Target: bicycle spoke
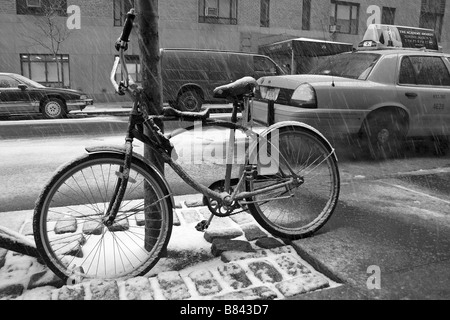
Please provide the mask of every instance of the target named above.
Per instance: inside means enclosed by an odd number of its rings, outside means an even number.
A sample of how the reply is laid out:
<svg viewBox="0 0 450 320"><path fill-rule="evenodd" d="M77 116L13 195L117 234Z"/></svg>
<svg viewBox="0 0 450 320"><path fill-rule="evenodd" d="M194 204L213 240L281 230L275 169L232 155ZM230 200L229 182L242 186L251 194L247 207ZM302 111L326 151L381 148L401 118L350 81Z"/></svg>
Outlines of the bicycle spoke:
<svg viewBox="0 0 450 320"><path fill-rule="evenodd" d="M98 192L102 199L102 202L106 202L106 194L104 197L103 195L98 182L97 179L95 181ZM94 174L93 169L91 166L90 168L93 176L95 176L95 172Z"/></svg>
<svg viewBox="0 0 450 320"><path fill-rule="evenodd" d="M87 202L82 202L81 204L92 209L93 211L97 210L90 202L90 201L88 198L79 186L78 187L80 188L81 192L82 193L80 193L74 189L66 183L65 182L65 186L67 186L71 191L75 192L75 195L78 196L82 195L82 198L86 199ZM72 200L76 201L75 203L79 202L81 201L77 199L72 196L69 196L62 192L63 191L58 190L58 193L63 195Z"/></svg>
<svg viewBox="0 0 450 320"><path fill-rule="evenodd" d="M71 276L74 266L83 268L82 277L88 279L99 278L112 279L139 275L145 273L158 261L160 252L167 244L170 235L172 215L168 205L171 195L162 190L153 177L139 166L131 168L126 189L114 222L111 226L103 225L102 218L110 203L119 179L115 173L123 163L123 159L118 155L103 159L101 155L86 156L85 162L81 162L60 171L59 176L47 193L42 198L42 205L36 214L40 215L39 221L44 227L38 227L37 242L49 258L45 261L59 276ZM59 223L74 227L72 231L66 229L64 234L57 235L55 227ZM45 236L38 233L45 232ZM73 221L77 222L69 225Z"/></svg>
<svg viewBox="0 0 450 320"><path fill-rule="evenodd" d="M84 171L83 170L80 172L84 179L89 192L92 198L93 199L95 200L95 198L89 185L89 183L88 183L84 174ZM95 205L98 203L95 201L92 202L95 202L90 204ZM99 210L100 211L98 207L97 205L97 210Z"/></svg>
<svg viewBox="0 0 450 320"><path fill-rule="evenodd" d="M278 152L277 171L270 178L262 177L254 180L250 185L250 192L262 192L248 201L249 207L258 222L270 232L279 235L295 239L311 233L320 228L333 211L336 201L339 184L337 168L334 157L334 150L330 152L328 147L313 133L306 129L292 126L280 132L277 146L271 140L271 153ZM287 181L292 178L295 183L300 177L303 183L296 184L278 189L264 191L264 189L272 187Z"/></svg>

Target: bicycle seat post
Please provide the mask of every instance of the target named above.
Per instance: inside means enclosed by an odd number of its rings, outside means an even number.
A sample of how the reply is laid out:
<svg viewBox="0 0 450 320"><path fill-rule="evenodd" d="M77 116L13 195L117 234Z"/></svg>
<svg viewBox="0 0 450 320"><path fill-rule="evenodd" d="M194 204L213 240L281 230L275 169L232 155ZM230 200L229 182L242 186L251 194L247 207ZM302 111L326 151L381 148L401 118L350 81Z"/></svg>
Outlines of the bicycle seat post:
<svg viewBox="0 0 450 320"><path fill-rule="evenodd" d="M237 116L238 110L240 107L240 102L238 98L239 97L234 97L233 102L233 106L231 118L231 122L233 123L237 123Z"/></svg>
<svg viewBox="0 0 450 320"><path fill-rule="evenodd" d="M251 108L250 110L251 104L251 96L247 95L245 95L243 99L242 113L242 117L241 119L242 123L241 124L245 127L252 129L253 125L253 123L251 115Z"/></svg>

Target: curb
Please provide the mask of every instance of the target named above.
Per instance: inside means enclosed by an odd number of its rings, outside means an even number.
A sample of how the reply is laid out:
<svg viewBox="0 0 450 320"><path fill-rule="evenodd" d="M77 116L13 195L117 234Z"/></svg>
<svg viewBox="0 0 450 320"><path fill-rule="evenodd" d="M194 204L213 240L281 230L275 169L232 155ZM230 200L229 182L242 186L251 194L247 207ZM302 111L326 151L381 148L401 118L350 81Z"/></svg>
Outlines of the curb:
<svg viewBox="0 0 450 320"><path fill-rule="evenodd" d="M132 107L131 105L121 105L111 108L106 104L101 104L100 109L95 106L79 111L73 111L69 113L72 115L116 115L120 116L121 115L128 115ZM233 107L215 107L211 105L207 105L211 113L231 113Z"/></svg>
<svg viewBox="0 0 450 320"><path fill-rule="evenodd" d="M0 139L10 139L29 138L68 135L113 134L117 132L125 132L127 125L126 121L118 119L109 119L105 122L105 118L83 118L81 119L40 120L9 121L0 123Z"/></svg>

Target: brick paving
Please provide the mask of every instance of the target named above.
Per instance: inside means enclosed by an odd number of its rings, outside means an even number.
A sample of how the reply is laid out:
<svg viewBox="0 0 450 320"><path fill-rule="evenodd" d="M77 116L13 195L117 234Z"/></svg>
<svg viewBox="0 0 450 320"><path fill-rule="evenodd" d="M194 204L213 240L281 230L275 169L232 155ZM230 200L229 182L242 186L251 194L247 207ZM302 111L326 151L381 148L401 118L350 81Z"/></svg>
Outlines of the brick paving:
<svg viewBox="0 0 450 320"><path fill-rule="evenodd" d="M317 290L340 286L315 270L300 257L292 246L272 237L263 230L249 214L241 213L227 218L214 218L211 227L204 233L198 232L198 237L210 244L212 264L207 261L178 270L161 271L148 277L137 277L123 281L107 281L95 280L74 285L62 283L54 274L34 258L9 251L4 258L4 265L0 269L0 300L146 300L234 300L238 299L255 300L282 299ZM208 212L196 195L188 197L176 197L174 228L193 227L200 219L206 219ZM59 223L58 228L63 232L74 229L74 222L64 221ZM29 221L25 221L20 232L31 236ZM96 232L96 226L89 226L89 232ZM124 228L126 224L117 227Z"/></svg>

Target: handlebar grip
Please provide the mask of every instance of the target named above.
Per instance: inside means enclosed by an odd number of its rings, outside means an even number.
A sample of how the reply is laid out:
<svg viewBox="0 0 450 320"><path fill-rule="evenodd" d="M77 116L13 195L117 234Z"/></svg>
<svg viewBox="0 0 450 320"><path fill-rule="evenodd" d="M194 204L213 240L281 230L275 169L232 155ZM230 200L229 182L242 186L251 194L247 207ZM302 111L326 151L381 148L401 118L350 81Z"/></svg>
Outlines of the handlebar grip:
<svg viewBox="0 0 450 320"><path fill-rule="evenodd" d="M129 41L129 37L133 27L133 22L135 18L135 13L134 9L132 9L127 13L127 17L125 21L122 33L120 37L120 40L124 42L128 42Z"/></svg>

